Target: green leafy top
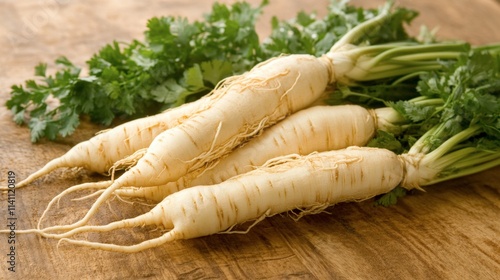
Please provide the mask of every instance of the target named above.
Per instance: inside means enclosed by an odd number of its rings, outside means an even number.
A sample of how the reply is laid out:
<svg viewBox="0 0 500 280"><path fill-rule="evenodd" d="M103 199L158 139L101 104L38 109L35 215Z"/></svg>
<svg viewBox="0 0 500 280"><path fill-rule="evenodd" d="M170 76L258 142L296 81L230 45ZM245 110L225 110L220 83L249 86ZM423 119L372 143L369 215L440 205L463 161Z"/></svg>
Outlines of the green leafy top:
<svg viewBox="0 0 500 280"><path fill-rule="evenodd" d="M285 53L306 53L314 55L322 55L349 30L379 13L379 9L364 9L351 6L345 1L332 1L327 16L318 19L314 13L299 12L296 18L285 21L272 20L272 34L261 43L255 29L256 19L268 1L264 0L256 9L243 2L237 2L230 6L216 3L202 21L188 22L186 18L162 17L151 18L148 22L144 41L134 40L128 43L113 42L105 46L87 61L89 75L82 78L80 68L63 56L55 61L60 69L53 75L47 75L47 64L41 63L35 67L35 74L39 79L26 81L25 85L12 86L11 96L6 105L14 114L14 119L18 124L27 123L31 131L31 138L33 142L45 137L51 140L71 134L79 124L81 115L87 115L94 122L109 126L116 117L134 118L150 114L194 100L209 92L222 79L231 75L243 73L261 61ZM375 43L408 40L408 36L404 31L404 25L417 15L411 10L399 9L384 28L392 32L376 32L361 39Z"/></svg>
<svg viewBox="0 0 500 280"><path fill-rule="evenodd" d="M54 139L59 135L64 137L72 133L78 125L80 116L87 115L95 122L108 125L118 116L138 117L187 102L209 92L220 80L228 76L246 71L262 59L259 40L255 28L255 21L267 1L263 1L261 6L254 8L246 3L239 2L232 5L214 4L211 13L205 16L204 20L191 23L185 18L163 17L151 18L148 22L144 42L135 40L127 44L114 42L105 46L87 61L89 76L84 77L80 75L81 69L64 57L57 59L56 64L61 68L52 76L46 74L47 64L41 63L35 67L35 75L40 79L26 81L25 86L17 85L12 87L11 97L6 105L14 114L14 120L18 123L27 123L31 130L31 140L34 142L43 137ZM51 98L59 101L50 103Z"/></svg>
<svg viewBox="0 0 500 280"><path fill-rule="evenodd" d="M423 73L416 87L421 96L416 103L411 100L388 103L416 128L417 128L401 137L382 132L369 143L374 146L387 147L397 147L399 152L411 155L419 154L423 156L419 164L424 170L420 185L427 185L475 173L496 166L500 164L500 44L489 49L479 48L461 57L454 63L446 63L441 70ZM388 205L394 202L406 192L400 188L378 199L377 204ZM413 141L405 141L409 136ZM397 143L401 144L400 148Z"/></svg>

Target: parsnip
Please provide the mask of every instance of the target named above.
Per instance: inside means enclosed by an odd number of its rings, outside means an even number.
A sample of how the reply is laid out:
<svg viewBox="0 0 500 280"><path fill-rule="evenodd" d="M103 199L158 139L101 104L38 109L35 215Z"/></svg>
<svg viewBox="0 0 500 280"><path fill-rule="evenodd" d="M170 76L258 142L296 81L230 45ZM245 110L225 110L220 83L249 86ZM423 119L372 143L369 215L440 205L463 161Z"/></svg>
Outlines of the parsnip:
<svg viewBox="0 0 500 280"><path fill-rule="evenodd" d="M30 231L39 233L47 237L60 238L67 242L100 249L130 253L154 247L173 240L193 238L223 232L232 232L233 227L248 221L258 222L266 217L292 210L302 211L299 215L318 213L333 204L345 201L357 201L369 198L379 194L388 192L403 180L404 172L403 162L396 154L384 149L351 147L347 149L320 153L314 153L306 156L292 155L271 160L262 167L247 173L232 178L219 184L210 186L198 186L182 190L167 197L149 212L134 218L115 222L101 226L83 226L61 234L51 234L49 229ZM104 244L66 238L78 233L89 232L104 232L127 227L141 227L145 225L153 225L170 230L162 236L133 245Z"/></svg>
<svg viewBox="0 0 500 280"><path fill-rule="evenodd" d="M226 156L215 160L204 167L189 173L178 180L167 184L151 187L137 186L115 190L117 195L128 197L136 197L159 202L168 195L185 188L200 185L208 185L222 182L232 177L249 171L273 158L290 154L297 154L304 155L314 152L320 152L345 148L351 146L363 146L373 137L377 128L376 123L378 119L376 110L368 110L360 106L352 105L344 105L342 106L316 106L302 110L290 116L271 127L264 130L262 134L254 137L244 144L236 148Z"/></svg>
<svg viewBox="0 0 500 280"><path fill-rule="evenodd" d="M270 60L260 64L244 75L232 78L208 96L203 109L179 125L163 132L154 139L144 156L130 169L111 184L96 201L91 209L95 209L108 199L117 188L133 186L153 186L174 182L185 175L228 153L237 146L263 129L308 106L322 95L327 85L332 82L328 60L307 55L289 55ZM62 228L75 227L86 223L94 211L91 210L82 220Z"/></svg>

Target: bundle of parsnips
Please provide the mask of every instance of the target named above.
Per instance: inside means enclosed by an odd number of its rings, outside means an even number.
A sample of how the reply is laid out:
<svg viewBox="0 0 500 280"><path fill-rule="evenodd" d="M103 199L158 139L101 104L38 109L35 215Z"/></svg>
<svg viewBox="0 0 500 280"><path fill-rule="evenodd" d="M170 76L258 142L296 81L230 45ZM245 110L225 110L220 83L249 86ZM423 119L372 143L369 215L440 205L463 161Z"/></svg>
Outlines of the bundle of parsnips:
<svg viewBox="0 0 500 280"><path fill-rule="evenodd" d="M237 232L237 226L249 221L259 222L266 217L289 211L300 216L320 212L337 202L361 200L384 194L379 203L388 204L405 191L481 171L500 164L500 45L473 47L463 42L421 42L408 36L403 25L415 17L415 12L386 5L377 10L360 10L345 4L333 3L329 15L319 21L303 13L290 22L275 22L272 36L253 50L256 65L247 72L240 62L248 62L248 48L232 65L231 75L211 75L205 70L223 60L186 62L179 82L163 76L159 81L151 77L168 68L159 53L169 46L170 41L162 38L178 32L179 25L165 25L147 34L156 41L146 46L138 43L122 53L129 54L129 67L116 68L127 72L130 84L138 85L132 68L146 66L149 77L140 77L142 83L151 78L154 83L147 88L157 101L179 105L152 116L125 123L76 146L17 185L22 187L57 168L78 166L101 173L110 172L110 180L73 186L54 198L47 208L67 193L82 190L95 190L92 196L98 197L85 216L72 224L25 230L73 243L114 251L133 252L157 246L172 240L192 238L222 232ZM106 244L70 238L79 233L155 224L167 230L162 236L133 245ZM89 220L97 213L101 205L114 196L153 201L156 205L151 211L133 218L104 225L88 225ZM34 91L64 90L78 94L76 84L83 83L97 95L100 91L114 94L116 83L104 83L112 74L91 70L94 76L84 78L78 77L65 88L62 80L45 79L47 85L30 87ZM16 114L28 108L16 103L26 95L20 87L15 87L9 104ZM350 29L347 23L348 14L357 14L359 22ZM225 10L237 13L247 5L237 4ZM192 50L178 56L196 58L198 53ZM177 40L187 40L191 46L197 42L185 34ZM115 170L123 168L127 170L115 179ZM344 17L345 27L337 27L339 17ZM202 93L208 93L193 101L188 98ZM91 60L107 65L102 57ZM51 116L60 118L63 113L53 112ZM159 24L156 19L150 22L150 27ZM206 82L215 88L207 92ZM236 53L227 53L227 57L236 57ZM213 11L222 9L218 3Z"/></svg>

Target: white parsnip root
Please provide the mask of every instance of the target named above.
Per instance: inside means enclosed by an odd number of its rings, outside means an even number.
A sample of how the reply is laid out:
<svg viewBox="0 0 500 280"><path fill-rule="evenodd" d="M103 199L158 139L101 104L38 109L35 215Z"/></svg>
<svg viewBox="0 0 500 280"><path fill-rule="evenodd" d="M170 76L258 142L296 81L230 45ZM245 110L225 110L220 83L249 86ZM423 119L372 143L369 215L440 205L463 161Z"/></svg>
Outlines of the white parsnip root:
<svg viewBox="0 0 500 280"><path fill-rule="evenodd" d="M306 215L309 211L316 213L331 205L341 202L363 200L391 190L403 180L404 163L396 154L384 149L351 147L347 149L320 153L315 153L305 156L293 155L277 158L250 172L234 177L219 184L210 186L198 186L182 190L167 197L149 212L137 217L101 226L83 226L61 234L51 235L46 231L41 231L49 237L64 238L63 241L100 249L130 253L154 247L173 240L194 238L232 230L237 225L251 221L259 221L264 218L300 208ZM155 239L145 241L135 245L125 245L105 244L67 238L78 233L89 232L103 232L128 227L141 227L145 225L155 225L168 230L165 234Z"/></svg>

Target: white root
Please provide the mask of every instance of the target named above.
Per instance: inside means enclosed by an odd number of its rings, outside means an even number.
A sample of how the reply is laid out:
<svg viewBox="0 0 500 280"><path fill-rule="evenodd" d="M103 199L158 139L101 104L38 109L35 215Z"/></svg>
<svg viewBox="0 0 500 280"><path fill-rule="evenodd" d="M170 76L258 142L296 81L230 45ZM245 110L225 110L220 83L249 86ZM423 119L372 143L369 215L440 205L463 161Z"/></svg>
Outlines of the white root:
<svg viewBox="0 0 500 280"><path fill-rule="evenodd" d="M149 212L135 218L115 222L101 226L83 226L55 235L43 229L39 233L47 237L60 238L65 242L99 249L123 252L134 252L159 246L164 243L175 240L194 238L224 232L235 233L248 231L233 231L234 226L250 221L260 222L263 218L301 208L302 215L324 211L326 207L340 202L366 199L389 191L398 185L403 179L403 163L397 155L385 149L351 147L343 150L311 154L306 156L289 156L270 161L262 168L232 178L220 184L211 186L199 186L183 190L169 196ZM71 239L73 235L86 232L105 232L121 228L143 226L154 225L170 230L161 236L135 245L123 245L107 244Z"/></svg>

